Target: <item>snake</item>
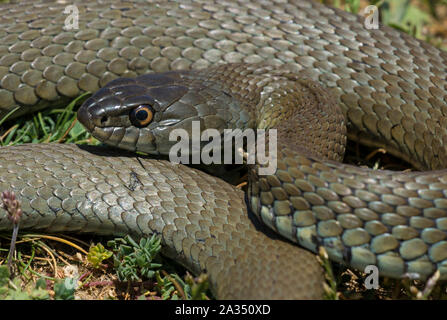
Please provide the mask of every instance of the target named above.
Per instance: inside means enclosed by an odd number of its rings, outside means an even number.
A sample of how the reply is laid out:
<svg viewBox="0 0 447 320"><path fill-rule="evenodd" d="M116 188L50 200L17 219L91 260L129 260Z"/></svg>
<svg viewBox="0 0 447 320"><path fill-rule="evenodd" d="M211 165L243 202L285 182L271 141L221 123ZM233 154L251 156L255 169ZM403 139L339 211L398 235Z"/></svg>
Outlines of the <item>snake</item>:
<svg viewBox="0 0 447 320"><path fill-rule="evenodd" d="M26 145L0 148L0 188L16 191L24 211L22 229L141 236L160 235L165 255L173 258L195 273L206 272L217 299L317 299L323 297L324 275L314 253L324 246L331 260L363 270L367 265L377 266L381 275L398 278L412 274L424 280L439 270L440 278L447 279L447 218L446 123L447 53L399 31L382 25L375 29L366 27L365 18L311 0L257 1L161 1L113 0L88 3L53 1L26 1L0 5L0 116L16 117L64 103L86 91L95 92L78 110L79 121L100 141L125 150L57 144ZM192 168L128 152L137 151L165 156L174 143L167 138L174 127L191 131L193 121L198 121L204 129L277 129L277 168L273 174L260 175L261 165L249 165L248 195L221 180ZM341 163L347 138L372 147L381 147L412 164L419 171L403 172L369 169ZM0 208L0 230L11 230L12 226Z"/></svg>

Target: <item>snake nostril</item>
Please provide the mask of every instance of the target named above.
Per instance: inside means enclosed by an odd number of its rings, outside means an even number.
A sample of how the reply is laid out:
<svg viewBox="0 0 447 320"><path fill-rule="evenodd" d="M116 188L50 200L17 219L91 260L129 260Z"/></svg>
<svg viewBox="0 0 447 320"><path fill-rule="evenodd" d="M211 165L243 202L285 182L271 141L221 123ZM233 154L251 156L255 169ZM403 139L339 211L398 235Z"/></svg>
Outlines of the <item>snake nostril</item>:
<svg viewBox="0 0 447 320"><path fill-rule="evenodd" d="M107 116L102 116L101 119L102 120L100 120L102 125L106 125L108 118Z"/></svg>

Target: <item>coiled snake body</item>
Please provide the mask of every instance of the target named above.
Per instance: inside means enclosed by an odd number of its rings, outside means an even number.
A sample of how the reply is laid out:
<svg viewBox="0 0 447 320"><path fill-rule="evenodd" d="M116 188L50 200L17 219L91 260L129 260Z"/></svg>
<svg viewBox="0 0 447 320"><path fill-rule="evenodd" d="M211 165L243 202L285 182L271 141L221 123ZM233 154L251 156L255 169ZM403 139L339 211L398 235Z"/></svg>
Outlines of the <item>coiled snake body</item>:
<svg viewBox="0 0 447 320"><path fill-rule="evenodd" d="M269 2L158 2L118 1L78 4L80 31L62 31L64 4L35 3L3 6L0 38L0 114L5 114L19 104L19 114L53 105L54 101L74 97L87 90L96 91L115 78L136 76L151 71L194 69L113 81L85 102L79 113L79 120L102 141L122 148L165 154L169 148L167 136L172 127L189 128L192 120L199 120L207 128L278 128L278 170L271 176L258 176L253 168L248 203L264 223L285 237L313 251L323 245L332 259L360 268L376 264L383 275L398 277L410 272L425 278L438 269L447 278L447 170L405 173L364 169L338 163L344 151L346 122L349 137L372 146L383 146L421 169L437 170L446 167L446 53L399 32L383 26L376 30L365 29L362 18L310 1ZM160 161L123 157L101 149L80 150L77 146L44 145L1 148L0 188L14 190L23 198L26 216L22 227L110 234L162 235L165 255L176 258L195 272L208 271L216 295L221 298L317 298L322 294L322 276L314 257L309 253L262 231L263 227L248 218L241 193L216 179L194 170ZM142 106L151 106L154 117L153 122L137 125L129 113ZM0 210L0 229L10 228L4 213Z"/></svg>

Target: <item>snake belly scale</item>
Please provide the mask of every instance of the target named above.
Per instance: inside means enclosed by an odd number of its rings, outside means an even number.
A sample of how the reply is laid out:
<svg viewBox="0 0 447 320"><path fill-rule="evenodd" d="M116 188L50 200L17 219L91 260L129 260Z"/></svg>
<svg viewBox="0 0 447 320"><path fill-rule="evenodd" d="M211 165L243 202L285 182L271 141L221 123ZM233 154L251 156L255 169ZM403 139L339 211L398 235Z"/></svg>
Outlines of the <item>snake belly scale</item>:
<svg viewBox="0 0 447 320"><path fill-rule="evenodd" d="M332 259L361 268L369 264L377 264L383 275L398 277L408 272L417 273L424 279L438 269L442 278L447 278L447 171L439 169L446 168L446 61L446 53L400 32L383 26L376 30L365 29L362 18L310 1L251 1L163 2L113 1L79 5L80 31L67 31L62 28L66 17L61 14L66 4L30 2L19 7L15 4L1 5L0 36L0 116L20 106L15 116L55 105L56 101L72 98L84 91L96 91L116 78L137 76L149 72L195 69L152 76L162 81L197 79L209 90L220 86L229 92L221 99L227 99L244 121L229 123L234 127L275 127L280 131L278 169L274 176L258 177L252 172L248 203L264 223L287 238L315 251L319 245L325 246ZM215 237L211 230L208 236L224 246L209 246L199 254L185 251L184 244L208 243L198 233L203 232L203 225L186 213L161 207L174 223L168 224L166 219L148 221L148 214L134 221L117 209L109 210L99 203L90 214L82 214L82 218L54 219L40 211L56 192L49 189L34 194L21 183L16 183L18 194L30 194L30 227L52 230L60 229L78 231L82 229L69 226L79 219L86 222L87 231L96 232L111 222L113 227L103 229L109 234L128 232L142 234L159 233L163 235L167 255L177 257L196 272L205 269L210 272L218 297L234 297L224 279L238 269L224 266L260 266L256 259L236 254L232 243L238 237L229 231L239 230L231 215L224 223L217 214L223 208L194 207L192 213L213 211L209 230L230 228L224 241ZM241 247L250 247L262 266L239 291L239 297L321 297L321 276L314 257L295 247L293 258L283 258L278 252L291 250L288 243L266 237L268 249L259 249L259 231L244 220L251 236ZM298 87L314 93L329 106L335 103L325 95L330 95L341 108L328 120L318 113L313 115L323 126L340 117L342 123L328 131L332 143L315 134L316 142L302 148L290 134L292 125L300 125L292 112L292 121L286 116L274 118L274 105L241 92L251 84L246 77L258 69L268 70L263 79L281 78L291 93ZM410 173L368 170L337 163L344 148L344 121L351 139L373 146L382 146L421 169L439 170ZM118 92L121 86L128 86L121 96L142 95L129 90L129 79L114 80L101 91L86 102L80 112L80 120L101 139L110 144L121 144L128 149L151 151L129 146L135 137L124 134L131 125L126 118L96 118L85 113L86 107L103 109L111 88ZM311 276L301 270L296 277L307 292L287 286L286 259L295 266L310 263ZM286 282L282 290L259 293L256 278L278 270L270 288ZM90 161L94 166L103 159L72 147L45 146L56 153L58 149ZM39 147L0 149L5 159L0 169L8 172L9 155L15 152L39 152ZM185 87L180 97L164 96L155 102L167 102L167 106L180 100L189 87L177 82L175 93ZM228 195L219 194L232 213L243 210L241 202L235 204ZM78 182L73 175L62 193L67 193ZM166 119L187 117L189 112L172 112ZM77 205L66 199L67 208L80 211L81 199ZM135 82L144 87L151 76L140 76ZM98 133L104 126L121 128L115 132ZM154 136L140 139L146 146L157 140ZM105 197L104 185L100 183L95 192ZM114 104L123 108L129 105L126 99L119 101ZM8 228L4 216L0 215L0 228ZM314 134L304 125L302 137ZM208 256L214 259L221 256L216 263L205 263ZM66 162L77 169L80 161ZM48 169L41 160L42 176ZM256 109L247 102L257 100ZM29 172L20 166L16 173ZM156 170L162 164L150 163ZM64 204L53 208L64 210ZM151 90L155 95L164 90ZM28 158L30 165L38 163ZM324 143L332 148L321 148ZM212 67L222 63L228 66ZM143 183L142 191L149 187ZM72 191L76 195L87 193Z"/></svg>

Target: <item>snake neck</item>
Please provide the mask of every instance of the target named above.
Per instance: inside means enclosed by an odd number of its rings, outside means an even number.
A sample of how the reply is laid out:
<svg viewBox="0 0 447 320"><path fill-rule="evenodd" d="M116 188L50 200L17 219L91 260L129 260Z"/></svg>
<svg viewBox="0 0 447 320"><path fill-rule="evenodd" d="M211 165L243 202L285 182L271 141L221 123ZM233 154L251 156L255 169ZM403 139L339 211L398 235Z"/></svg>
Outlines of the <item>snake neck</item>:
<svg viewBox="0 0 447 320"><path fill-rule="evenodd" d="M236 103L240 116L239 121L234 121L234 117L227 117L226 126L232 129L251 129L276 130L276 141L272 141L266 131L266 153L270 143L274 143L274 147L284 153L294 151L306 156L311 156L321 159L341 161L344 155L346 144L346 131L345 118L335 98L330 91L323 87L315 81L303 79L286 68L264 64L230 64L193 73L202 81L215 83L223 91L230 95ZM241 115L248 115L247 120Z"/></svg>

